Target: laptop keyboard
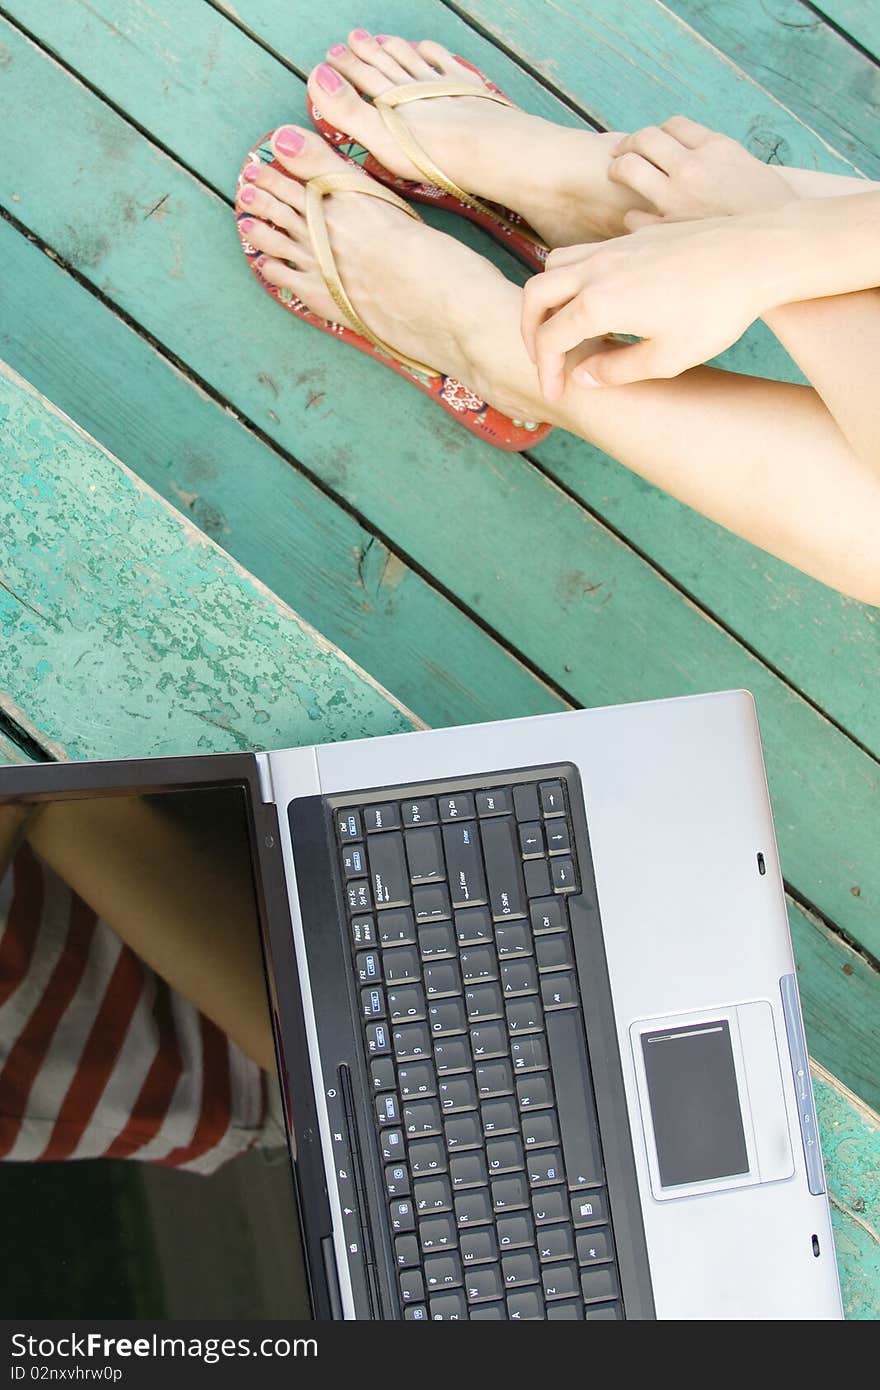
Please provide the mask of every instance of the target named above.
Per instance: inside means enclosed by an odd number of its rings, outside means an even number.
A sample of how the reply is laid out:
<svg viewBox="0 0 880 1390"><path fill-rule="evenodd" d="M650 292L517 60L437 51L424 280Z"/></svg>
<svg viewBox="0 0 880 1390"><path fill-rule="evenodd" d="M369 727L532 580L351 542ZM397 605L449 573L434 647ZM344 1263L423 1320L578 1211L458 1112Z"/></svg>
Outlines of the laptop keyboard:
<svg viewBox="0 0 880 1390"><path fill-rule="evenodd" d="M619 1319L623 1314L566 899L580 888L565 780L557 779L340 808L335 813L353 963L360 999L375 1122L404 1318L412 1320Z"/></svg>

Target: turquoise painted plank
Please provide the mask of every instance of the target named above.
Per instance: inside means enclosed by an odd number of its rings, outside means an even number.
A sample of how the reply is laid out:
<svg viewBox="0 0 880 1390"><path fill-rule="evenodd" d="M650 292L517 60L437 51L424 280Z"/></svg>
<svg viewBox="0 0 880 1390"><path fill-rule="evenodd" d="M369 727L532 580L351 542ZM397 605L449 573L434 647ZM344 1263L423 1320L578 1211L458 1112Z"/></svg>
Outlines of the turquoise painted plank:
<svg viewBox="0 0 880 1390"><path fill-rule="evenodd" d="M14 764L27 763L33 761L18 743L4 732L0 731L0 764Z"/></svg>
<svg viewBox="0 0 880 1390"><path fill-rule="evenodd" d="M727 0L723 6L708 0L671 0L669 8L714 46L718 48L871 178L880 178L880 68L798 0Z"/></svg>
<svg viewBox="0 0 880 1390"><path fill-rule="evenodd" d="M22 709L53 755L121 757L278 747L412 728L409 713L366 675L9 368L0 363L0 432L4 441L0 526L3 584L0 595L0 709L14 720ZM113 691L112 700L100 700L101 691Z"/></svg>
<svg viewBox="0 0 880 1390"><path fill-rule="evenodd" d="M133 330L4 221L0 223L0 260L4 265L0 356L216 541L279 596L433 726L545 712L563 707L563 702L488 635L231 414L194 387Z"/></svg>
<svg viewBox="0 0 880 1390"><path fill-rule="evenodd" d="M880 61L880 14L875 0L819 0L815 7L843 31Z"/></svg>
<svg viewBox="0 0 880 1390"><path fill-rule="evenodd" d="M813 1066L813 1080L832 1216L837 1258L847 1319L876 1320L880 1315L880 1116L866 1107L824 1070Z"/></svg>
<svg viewBox="0 0 880 1390"><path fill-rule="evenodd" d="M879 767L661 580L641 559L517 458L496 456L388 373L381 381L386 412L407 424L392 432L364 405L374 397L378 366L283 316L242 270L227 209L162 154L7 28L7 80L0 95L0 122L14 150L12 184L17 214L251 419L267 420L266 432L294 451L303 464L405 550L408 555L581 703L592 704L742 684L755 690L762 719L784 863L800 894L859 941L880 946L880 875L874 834L880 790ZM97 150L109 151L102 204L95 201L93 172ZM164 217L143 217L164 198ZM231 334L229 326L247 323L248 334ZM307 408L316 391L324 393L320 406ZM424 509L425 486L431 489L432 509ZM481 519L490 514L497 529L489 531ZM52 121L52 111L65 111L65 122Z"/></svg>

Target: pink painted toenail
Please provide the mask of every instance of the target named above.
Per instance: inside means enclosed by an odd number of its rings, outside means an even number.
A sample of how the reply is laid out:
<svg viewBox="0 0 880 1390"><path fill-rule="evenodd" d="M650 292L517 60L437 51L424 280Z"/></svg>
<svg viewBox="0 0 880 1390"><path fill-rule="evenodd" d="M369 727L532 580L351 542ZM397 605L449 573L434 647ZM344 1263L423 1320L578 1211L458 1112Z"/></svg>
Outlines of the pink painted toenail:
<svg viewBox="0 0 880 1390"><path fill-rule="evenodd" d="M359 40L364 40L369 38L370 36L369 32L362 28L358 28L353 31L353 37Z"/></svg>
<svg viewBox="0 0 880 1390"><path fill-rule="evenodd" d="M274 137L274 147L283 154L290 156L298 155L303 149L306 137L293 127L285 126L277 130Z"/></svg>
<svg viewBox="0 0 880 1390"><path fill-rule="evenodd" d="M249 218L241 218L238 223L239 230L244 233L248 233L252 231L255 225L254 219Z"/></svg>
<svg viewBox="0 0 880 1390"><path fill-rule="evenodd" d="M328 51L331 56L339 56L345 53L347 47L342 43L336 43L330 47Z"/></svg>
<svg viewBox="0 0 880 1390"><path fill-rule="evenodd" d="M384 34L376 35L376 40L381 46L388 42L390 36Z"/></svg>
<svg viewBox="0 0 880 1390"><path fill-rule="evenodd" d="M243 204L248 205L254 202L256 195L256 191L252 186L248 186L241 189L239 195L239 201Z"/></svg>
<svg viewBox="0 0 880 1390"><path fill-rule="evenodd" d="M342 87L342 80L335 70L325 64L321 64L317 69L317 80L322 89L328 93L335 93Z"/></svg>
<svg viewBox="0 0 880 1390"><path fill-rule="evenodd" d="M252 163L245 166L242 172L242 179L248 183L253 183L258 179L261 165Z"/></svg>

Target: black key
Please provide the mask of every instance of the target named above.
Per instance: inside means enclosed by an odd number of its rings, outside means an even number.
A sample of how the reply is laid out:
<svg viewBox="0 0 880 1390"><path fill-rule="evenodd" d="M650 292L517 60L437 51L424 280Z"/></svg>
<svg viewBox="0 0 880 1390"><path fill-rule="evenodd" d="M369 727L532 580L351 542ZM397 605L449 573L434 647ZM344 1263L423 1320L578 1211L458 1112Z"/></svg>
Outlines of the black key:
<svg viewBox="0 0 880 1390"><path fill-rule="evenodd" d="M577 1266L573 1262L563 1261L544 1265L541 1271L542 1284L545 1298L549 1301L555 1299L571 1298L577 1296L580 1290Z"/></svg>
<svg viewBox="0 0 880 1390"><path fill-rule="evenodd" d="M521 1112L536 1110L552 1106L554 1102L554 1096L549 1074L545 1072L536 1072L523 1076L518 1076L515 1081L518 1104Z"/></svg>
<svg viewBox="0 0 880 1390"><path fill-rule="evenodd" d="M541 994L544 1007L546 1011L571 1008L579 1004L580 1000L580 995L575 975L570 971L561 971L541 976Z"/></svg>
<svg viewBox="0 0 880 1390"><path fill-rule="evenodd" d="M562 786L559 780L540 784L540 795L542 812L545 817L553 817L563 815L565 810Z"/></svg>
<svg viewBox="0 0 880 1390"><path fill-rule="evenodd" d="M469 1266L483 1264L497 1260L499 1256L499 1249L496 1234L492 1227L479 1227L473 1230L465 1230L460 1233L459 1243L462 1262L466 1270Z"/></svg>
<svg viewBox="0 0 880 1390"><path fill-rule="evenodd" d="M438 1093L443 1114L450 1114L477 1109L477 1093L473 1077L465 1074L441 1078L438 1087Z"/></svg>
<svg viewBox="0 0 880 1390"><path fill-rule="evenodd" d="M515 813L518 821L535 821L540 815L540 810L537 787L532 783L515 787L513 793Z"/></svg>
<svg viewBox="0 0 880 1390"><path fill-rule="evenodd" d="M550 865L553 891L557 893L565 893L574 892L577 886L573 861L569 856L550 859Z"/></svg>
<svg viewBox="0 0 880 1390"><path fill-rule="evenodd" d="M430 1035L425 1024L400 1025L392 1029L392 1038L395 1056L400 1061L430 1057L432 1053Z"/></svg>
<svg viewBox="0 0 880 1390"><path fill-rule="evenodd" d="M546 1017L547 1035L556 1086L559 1119L568 1185L573 1188L601 1183L604 1179L594 1099L581 1018L579 1010L561 1010L548 1013Z"/></svg>
<svg viewBox="0 0 880 1390"><path fill-rule="evenodd" d="M442 880L446 877L443 859L442 844L439 830L435 825L406 831L405 838L410 877L413 884L436 882Z"/></svg>
<svg viewBox="0 0 880 1390"><path fill-rule="evenodd" d="M398 807L394 802L365 807L363 812L366 829L368 834L379 831L396 830L400 828L400 817Z"/></svg>
<svg viewBox="0 0 880 1390"><path fill-rule="evenodd" d="M415 1219L411 1200L407 1198L393 1200L390 1204L390 1218L392 1231L396 1234L402 1234L415 1230Z"/></svg>
<svg viewBox="0 0 880 1390"><path fill-rule="evenodd" d="M363 845L357 844L345 844L341 852L341 863L345 879L365 876L367 872L366 858Z"/></svg>
<svg viewBox="0 0 880 1390"><path fill-rule="evenodd" d="M448 1214L442 1214L421 1219L419 1223L419 1238L423 1254L456 1248L456 1231L455 1222L452 1216Z"/></svg>
<svg viewBox="0 0 880 1390"><path fill-rule="evenodd" d="M429 1003L429 1026L434 1037L466 1032L467 1022L464 1005L461 999L451 998Z"/></svg>
<svg viewBox="0 0 880 1390"><path fill-rule="evenodd" d="M453 1188L457 1191L472 1188L486 1187L488 1183L488 1175L486 1161L482 1152L476 1150L463 1153L459 1153L449 1159L449 1172Z"/></svg>
<svg viewBox="0 0 880 1390"><path fill-rule="evenodd" d="M534 1250L525 1249L502 1256L502 1271L505 1285L508 1289L515 1288L525 1285L532 1285L539 1282L541 1273L537 1256Z"/></svg>
<svg viewBox="0 0 880 1390"><path fill-rule="evenodd" d="M448 1118L445 1124L446 1143L449 1150L457 1152L465 1149L482 1148L483 1140L481 1125L479 1116L472 1111Z"/></svg>
<svg viewBox="0 0 880 1390"><path fill-rule="evenodd" d="M614 1258L614 1252L609 1229L605 1226L578 1232L576 1240L577 1259L580 1265L585 1266L607 1262Z"/></svg>
<svg viewBox="0 0 880 1390"><path fill-rule="evenodd" d="M414 1234L405 1234L397 1237L394 1242L395 1262L399 1269L404 1269L417 1267L421 1264L418 1241Z"/></svg>
<svg viewBox="0 0 880 1390"><path fill-rule="evenodd" d="M537 996L533 995L510 1000L506 1006L506 1014L508 1030L512 1034L520 1034L532 1032L540 1032L543 1028L543 1013L540 1001Z"/></svg>
<svg viewBox="0 0 880 1390"><path fill-rule="evenodd" d="M436 822L437 818L437 808L436 801L430 797L402 802L402 814L404 826L415 827Z"/></svg>
<svg viewBox="0 0 880 1390"><path fill-rule="evenodd" d="M424 1263L424 1272L426 1285L432 1293L437 1290L461 1287L463 1282L463 1272L457 1252L452 1252L445 1254L437 1254L426 1256Z"/></svg>
<svg viewBox="0 0 880 1390"><path fill-rule="evenodd" d="M494 1176L522 1170L524 1165L523 1150L519 1137L515 1136L493 1138L487 1141L486 1148L486 1158L490 1175Z"/></svg>
<svg viewBox="0 0 880 1390"><path fill-rule="evenodd" d="M372 1061L370 1065L371 1080L374 1091L392 1090L396 1088L396 1080L394 1064L389 1055Z"/></svg>
<svg viewBox="0 0 880 1390"><path fill-rule="evenodd" d="M465 1292L469 1303L491 1302L503 1298L504 1288L501 1273L498 1264L494 1264L467 1270L465 1281Z"/></svg>
<svg viewBox="0 0 880 1390"><path fill-rule="evenodd" d="M430 998L459 995L462 991L462 981L457 961L452 960L444 960L424 964L422 974L426 995Z"/></svg>
<svg viewBox="0 0 880 1390"><path fill-rule="evenodd" d="M455 1036L440 1039L435 1043L434 1052L435 1069L438 1075L447 1075L472 1070L472 1059L469 1041L466 1036Z"/></svg>
<svg viewBox="0 0 880 1390"><path fill-rule="evenodd" d="M571 938L568 933L556 933L537 937L535 945L535 950L539 970L543 972L574 968L574 961Z"/></svg>
<svg viewBox="0 0 880 1390"><path fill-rule="evenodd" d="M507 1320L506 1303L487 1303L471 1306L469 1313L469 1320Z"/></svg>
<svg viewBox="0 0 880 1390"><path fill-rule="evenodd" d="M430 1320L467 1320L468 1315L466 1302L463 1292L451 1291L444 1293L438 1293L430 1298L429 1302Z"/></svg>
<svg viewBox="0 0 880 1390"><path fill-rule="evenodd" d="M352 942L355 948L361 949L377 945L377 939L374 921L372 917L356 917L351 920L350 927Z"/></svg>
<svg viewBox="0 0 880 1390"><path fill-rule="evenodd" d="M391 1044L390 1032L387 1025L383 1023L369 1025L366 1029L367 1048L370 1055L378 1055L390 1052Z"/></svg>
<svg viewBox="0 0 880 1390"><path fill-rule="evenodd" d="M356 841L362 838L361 826L359 813L354 810L340 810L336 812L337 833L341 841Z"/></svg>
<svg viewBox="0 0 880 1390"><path fill-rule="evenodd" d="M460 946L482 943L490 943L493 939L493 930L491 917L487 908L469 908L456 911L454 916L456 936Z"/></svg>
<svg viewBox="0 0 880 1390"><path fill-rule="evenodd" d="M603 1223L608 1221L608 1210L606 1197L603 1190L597 1190L578 1194L571 1198L570 1208L572 1222L575 1228L581 1228Z"/></svg>
<svg viewBox="0 0 880 1390"><path fill-rule="evenodd" d="M622 1313L619 1303L611 1303L599 1304L586 1308L586 1320L622 1320Z"/></svg>
<svg viewBox="0 0 880 1390"><path fill-rule="evenodd" d="M389 1016L393 1022L406 1021L421 1021L426 1018L427 1008L426 1000L420 984L410 984L396 985L388 989L386 999Z"/></svg>
<svg viewBox="0 0 880 1390"><path fill-rule="evenodd" d="M544 841L543 828L540 822L533 821L520 824L518 832L521 855L525 858L541 857L544 852Z"/></svg>
<svg viewBox="0 0 880 1390"><path fill-rule="evenodd" d="M527 1073L549 1067L549 1055L544 1038L535 1034L512 1039L510 1053L514 1069L517 1074Z"/></svg>
<svg viewBox="0 0 880 1390"><path fill-rule="evenodd" d="M512 921L504 923L499 923L496 930L496 945L498 956L504 958L532 955L532 936L527 923L523 921Z"/></svg>
<svg viewBox="0 0 880 1390"><path fill-rule="evenodd" d="M568 1195L566 1189L562 1187L544 1188L534 1193L532 1200L532 1207L536 1224L540 1227L546 1224L569 1220Z"/></svg>
<svg viewBox="0 0 880 1390"><path fill-rule="evenodd" d="M565 1179L565 1172L561 1151L551 1148L531 1152L526 1155L526 1166L528 1178L532 1187L556 1184Z"/></svg>
<svg viewBox="0 0 880 1390"><path fill-rule="evenodd" d="M420 981L422 972L421 963L417 949L413 946L390 949L383 953L384 973L386 983L390 984L405 982Z"/></svg>
<svg viewBox="0 0 880 1390"><path fill-rule="evenodd" d="M542 1226L538 1234L538 1251L541 1262L549 1262L563 1259L567 1260L575 1258L575 1248L571 1228L566 1224ZM577 1284L571 1289L571 1296L576 1296L579 1291Z"/></svg>
<svg viewBox="0 0 880 1390"><path fill-rule="evenodd" d="M498 979L498 961L495 951L488 945L470 947L460 953L460 961L463 980L469 982L491 981Z"/></svg>
<svg viewBox="0 0 880 1390"><path fill-rule="evenodd" d="M435 925L420 926L418 934L418 942L423 961L447 958L457 958L458 950L453 927L447 923Z"/></svg>
<svg viewBox="0 0 880 1390"><path fill-rule="evenodd" d="M408 1137L417 1138L442 1134L442 1122L440 1106L435 1099L426 1099L422 1100L408 1100L403 1103L403 1127Z"/></svg>
<svg viewBox="0 0 880 1390"><path fill-rule="evenodd" d="M475 798L477 814L482 817L505 814L509 814L511 810L510 792L504 788L495 788L490 790L477 793Z"/></svg>
<svg viewBox="0 0 880 1390"><path fill-rule="evenodd" d="M530 914L532 929L536 937L542 933L566 930L567 924L564 902L557 898L546 898L530 902Z"/></svg>
<svg viewBox="0 0 880 1390"><path fill-rule="evenodd" d="M451 909L448 891L444 883L437 884L425 884L415 887L412 892L413 909L418 923L429 923L435 920L449 919L451 915Z"/></svg>
<svg viewBox="0 0 880 1390"><path fill-rule="evenodd" d="M425 1290L423 1278L420 1269L407 1269L400 1274L399 1281L401 1300L403 1304L420 1304L425 1296Z"/></svg>
<svg viewBox="0 0 880 1390"><path fill-rule="evenodd" d="M461 819L473 818L475 814L474 800L472 795L465 793L437 798L441 821L448 822Z"/></svg>
<svg viewBox="0 0 880 1390"><path fill-rule="evenodd" d="M519 1117L516 1103L512 1097L499 1097L485 1102L481 1107L481 1111L484 1134L487 1136L519 1132Z"/></svg>
<svg viewBox="0 0 880 1390"><path fill-rule="evenodd" d="M491 1058L504 1057L508 1056L508 1036L505 1024L501 1021L490 1021L472 1026L470 1033L471 1044L475 1061L480 1062Z"/></svg>
<svg viewBox="0 0 880 1390"><path fill-rule="evenodd" d="M348 908L351 913L369 911L372 907L372 903L369 883L365 880L350 881L346 886L346 893Z"/></svg>
<svg viewBox="0 0 880 1390"><path fill-rule="evenodd" d="M546 860L542 859L524 861L524 878L527 897L531 899L547 895L551 892L550 872Z"/></svg>
<svg viewBox="0 0 880 1390"><path fill-rule="evenodd" d="M555 1113L551 1110L543 1110L536 1113L522 1116L522 1130L523 1140L527 1148L537 1148L560 1144L559 1132Z"/></svg>
<svg viewBox="0 0 880 1390"><path fill-rule="evenodd" d="M393 1092L380 1094L376 1099L375 1106L379 1124L397 1126L400 1122L400 1104L397 1095Z"/></svg>
<svg viewBox="0 0 880 1390"><path fill-rule="evenodd" d="M606 1265L581 1271L580 1277L582 1297L586 1303L615 1299L619 1296L619 1291L616 1276L612 1267Z"/></svg>
<svg viewBox="0 0 880 1390"><path fill-rule="evenodd" d="M379 953L375 951L361 952L356 956L355 965L358 978L361 984L373 984L381 981L382 975Z"/></svg>
<svg viewBox="0 0 880 1390"><path fill-rule="evenodd" d="M548 851L551 855L558 854L569 854L571 849L570 839L567 822L563 820L556 820L547 826L546 830Z"/></svg>
<svg viewBox="0 0 880 1390"><path fill-rule="evenodd" d="M384 991L378 987L361 989L361 997L362 1013L365 1019L372 1019L383 1017L386 1011Z"/></svg>
<svg viewBox="0 0 880 1390"><path fill-rule="evenodd" d="M457 821L443 826L442 832L447 864L450 891L453 907L459 909L471 906L484 905L488 900L476 821Z"/></svg>
<svg viewBox="0 0 880 1390"><path fill-rule="evenodd" d="M428 1062L413 1062L400 1066L398 1072L398 1080L401 1097L405 1099L424 1097L433 1097L436 1093L436 1079L433 1066Z"/></svg>
<svg viewBox="0 0 880 1390"><path fill-rule="evenodd" d="M530 958L518 958L502 962L500 969L500 983L505 998L536 993L538 989L538 975L535 961Z"/></svg>
<svg viewBox="0 0 880 1390"><path fill-rule="evenodd" d="M547 1310L546 1316L548 1320L584 1320L584 1312L582 1304L579 1299L576 1303L563 1301L551 1303Z"/></svg>
<svg viewBox="0 0 880 1390"><path fill-rule="evenodd" d="M488 1191L484 1189L475 1189L457 1194L454 1201L457 1226L461 1229L469 1228L487 1224L492 1222L492 1207Z"/></svg>
<svg viewBox="0 0 880 1390"><path fill-rule="evenodd" d="M412 911L408 908L403 908L385 911L379 916L379 933L382 946L410 945L416 942L416 931Z"/></svg>
<svg viewBox="0 0 880 1390"><path fill-rule="evenodd" d="M392 908L404 906L410 902L410 888L402 833L390 833L371 837L368 847L371 883L377 908Z"/></svg>
<svg viewBox="0 0 880 1390"><path fill-rule="evenodd" d="M489 887L489 907L495 920L523 916L526 909L521 861L518 846L515 842L515 828L510 817L480 822L480 829Z"/></svg>
<svg viewBox="0 0 880 1390"><path fill-rule="evenodd" d="M502 995L497 983L466 985L464 996L468 1019L470 1023L504 1017L504 1012Z"/></svg>
<svg viewBox="0 0 880 1390"><path fill-rule="evenodd" d="M508 1316L509 1320L545 1320L544 1304L541 1290L532 1287L518 1290L509 1294L507 1300Z"/></svg>
<svg viewBox="0 0 880 1390"><path fill-rule="evenodd" d="M404 1319L424 1321L430 1320L427 1306L424 1304L408 1304L404 1309Z"/></svg>
<svg viewBox="0 0 880 1390"><path fill-rule="evenodd" d="M384 1173L386 1192L389 1198L410 1196L410 1180L408 1168L402 1164L387 1164L384 1169Z"/></svg>
<svg viewBox="0 0 880 1390"><path fill-rule="evenodd" d="M413 1176L422 1176L430 1174L444 1172L447 1166L446 1146L444 1140L440 1137L415 1140L410 1143L408 1152L409 1164Z"/></svg>
<svg viewBox="0 0 880 1390"><path fill-rule="evenodd" d="M438 1212L452 1212L452 1190L449 1179L444 1176L418 1178L413 1184L412 1198L416 1211L420 1217Z"/></svg>
<svg viewBox="0 0 880 1390"><path fill-rule="evenodd" d="M496 1214L502 1214L510 1210L528 1208L530 1200L528 1186L525 1176L521 1174L511 1174L492 1180L491 1191L493 1208Z"/></svg>
<svg viewBox="0 0 880 1390"><path fill-rule="evenodd" d="M405 1152L403 1134L400 1129L383 1129L380 1136L380 1145L383 1161L392 1163L401 1160Z"/></svg>
<svg viewBox="0 0 880 1390"><path fill-rule="evenodd" d="M514 1087L514 1079L511 1064L506 1058L497 1058L477 1065L475 1069L476 1086L481 1100L487 1099L497 1096L512 1095Z"/></svg>
<svg viewBox="0 0 880 1390"><path fill-rule="evenodd" d="M496 1226L498 1241L503 1254L520 1248L532 1248L535 1244L535 1231L530 1212L523 1210L498 1217Z"/></svg>

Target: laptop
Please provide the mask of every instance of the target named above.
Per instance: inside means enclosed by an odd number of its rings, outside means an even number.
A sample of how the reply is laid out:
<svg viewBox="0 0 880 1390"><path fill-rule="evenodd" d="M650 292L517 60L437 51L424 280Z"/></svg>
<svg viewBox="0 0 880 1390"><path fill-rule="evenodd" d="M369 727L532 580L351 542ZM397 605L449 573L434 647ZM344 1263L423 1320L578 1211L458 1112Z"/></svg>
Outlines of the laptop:
<svg viewBox="0 0 880 1390"><path fill-rule="evenodd" d="M281 1097L312 1318L414 1321L842 1318L832 1232L786 908L753 699L739 691L271 752L0 768L0 802L72 802L225 789L242 803Z"/></svg>

